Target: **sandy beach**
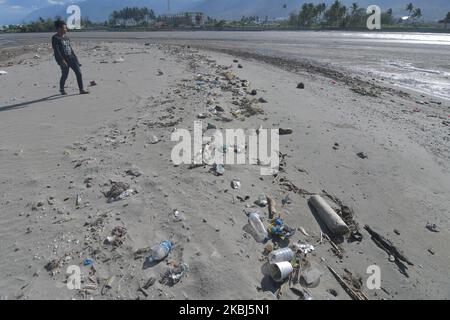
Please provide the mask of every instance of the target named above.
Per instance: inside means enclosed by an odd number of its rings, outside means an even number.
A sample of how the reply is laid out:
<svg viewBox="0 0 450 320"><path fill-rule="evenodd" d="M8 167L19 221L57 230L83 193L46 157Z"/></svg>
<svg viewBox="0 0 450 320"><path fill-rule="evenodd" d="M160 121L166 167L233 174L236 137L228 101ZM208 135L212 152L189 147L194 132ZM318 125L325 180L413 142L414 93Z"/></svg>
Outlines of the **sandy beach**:
<svg viewBox="0 0 450 320"><path fill-rule="evenodd" d="M309 296L315 299L347 300L353 298L330 270L334 270L350 288L369 300L392 299L450 299L450 232L450 101L439 97L390 85L372 77L235 48L212 45L205 41L181 44L142 39L75 39L74 46L82 64L83 77L90 95L78 95L75 78L71 71L67 85L68 96L58 96L59 68L54 61L50 43L40 40L0 49L0 70L8 72L0 76L0 275L0 299L266 299L297 300ZM258 129L292 129L292 134L280 135L280 170L275 176L262 176L258 165L225 165L225 174L216 176L209 165L174 165L170 155L175 144L170 135L177 129L191 130L200 117L205 127L244 129L253 134ZM273 281L267 272L266 244L258 243L247 231L247 213L258 211L267 225L269 208L255 204L261 195L272 197L287 226L297 230L288 242L314 245L314 251L307 254L299 270L319 270L321 282L313 288L291 279L282 285ZM307 201L314 194L320 194L338 213L347 208L354 214L347 221L362 239L335 239L313 212ZM148 248L164 240L170 240L175 244L168 258L153 266L147 266ZM389 240L411 263L404 263L378 246L365 226ZM125 183L134 193L120 201L108 202L107 192L118 182ZM81 290L68 290L66 270L72 265L81 267ZM381 289L370 290L367 286L367 267L377 265L381 271ZM189 266L175 283L167 282L167 273L183 265ZM240 180L240 188L232 189L231 184L234 179ZM285 242L268 241L275 246L287 246Z"/></svg>

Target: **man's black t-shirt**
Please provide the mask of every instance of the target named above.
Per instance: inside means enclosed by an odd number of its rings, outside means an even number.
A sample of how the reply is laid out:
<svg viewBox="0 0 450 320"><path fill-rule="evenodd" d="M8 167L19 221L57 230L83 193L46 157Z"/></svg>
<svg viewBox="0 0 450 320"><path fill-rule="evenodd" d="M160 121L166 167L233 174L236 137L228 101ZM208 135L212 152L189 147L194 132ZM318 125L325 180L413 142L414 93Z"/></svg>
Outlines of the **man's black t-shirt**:
<svg viewBox="0 0 450 320"><path fill-rule="evenodd" d="M78 63L78 60L72 48L71 43L69 38L65 36L61 36L57 34L55 34L52 38L52 45L54 52L55 58L58 64L62 64L63 60L67 62L68 63L73 62Z"/></svg>

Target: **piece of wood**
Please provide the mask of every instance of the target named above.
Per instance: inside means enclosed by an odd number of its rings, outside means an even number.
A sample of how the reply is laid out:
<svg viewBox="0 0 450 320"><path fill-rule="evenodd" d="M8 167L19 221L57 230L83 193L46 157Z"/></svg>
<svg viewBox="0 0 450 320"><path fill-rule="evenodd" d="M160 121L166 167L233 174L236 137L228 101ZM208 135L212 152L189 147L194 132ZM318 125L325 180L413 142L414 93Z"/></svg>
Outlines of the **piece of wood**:
<svg viewBox="0 0 450 320"><path fill-rule="evenodd" d="M339 215L334 211L331 207L322 197L318 195L313 195L315 196L310 197L309 201L311 205L315 208L315 210L320 218L331 232L336 235L343 235L349 232L349 228Z"/></svg>
<svg viewBox="0 0 450 320"><path fill-rule="evenodd" d="M351 288L342 278L332 267L328 266L327 266L330 271L335 277L343 288L349 295L352 299L357 300L368 300L367 296L360 292L358 292Z"/></svg>
<svg viewBox="0 0 450 320"><path fill-rule="evenodd" d="M415 265L397 248L394 245L390 240L382 236L370 228L370 226L366 225L364 227L367 232L371 235L372 239L376 244L390 255L392 255L397 258L397 259L406 263L411 266Z"/></svg>
<svg viewBox="0 0 450 320"><path fill-rule="evenodd" d="M269 196L265 197L267 198L269 214L269 219L273 219L276 214L277 214L276 209L276 204L274 199L273 199Z"/></svg>

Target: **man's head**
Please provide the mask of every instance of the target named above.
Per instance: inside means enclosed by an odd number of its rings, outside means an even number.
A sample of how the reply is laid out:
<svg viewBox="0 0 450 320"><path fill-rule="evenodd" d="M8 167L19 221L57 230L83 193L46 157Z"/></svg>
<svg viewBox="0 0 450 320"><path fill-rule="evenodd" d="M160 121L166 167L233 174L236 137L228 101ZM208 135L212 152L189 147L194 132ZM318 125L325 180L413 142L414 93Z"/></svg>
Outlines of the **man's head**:
<svg viewBox="0 0 450 320"><path fill-rule="evenodd" d="M58 34L63 35L67 33L67 26L65 22L61 20L57 20L55 23L55 27Z"/></svg>

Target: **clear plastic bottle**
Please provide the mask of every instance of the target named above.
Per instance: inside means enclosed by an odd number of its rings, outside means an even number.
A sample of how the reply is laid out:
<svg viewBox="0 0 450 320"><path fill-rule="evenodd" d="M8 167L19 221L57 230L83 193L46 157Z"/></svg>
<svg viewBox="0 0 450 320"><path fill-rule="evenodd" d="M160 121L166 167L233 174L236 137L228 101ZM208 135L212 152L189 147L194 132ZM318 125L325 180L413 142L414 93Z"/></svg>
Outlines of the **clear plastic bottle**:
<svg viewBox="0 0 450 320"><path fill-rule="evenodd" d="M255 212L253 212L248 215L249 224L251 227L253 232L253 236L254 236L256 241L261 242L265 242L268 238L268 233L263 223L260 218L259 214Z"/></svg>
<svg viewBox="0 0 450 320"><path fill-rule="evenodd" d="M167 240L163 241L159 244L152 247L150 251L150 256L148 257L148 261L151 262L160 261L167 257L171 250L173 245L171 241Z"/></svg>
<svg viewBox="0 0 450 320"><path fill-rule="evenodd" d="M282 248L271 252L269 255L269 261L271 264L280 262L289 261L294 257L294 252L289 248Z"/></svg>

